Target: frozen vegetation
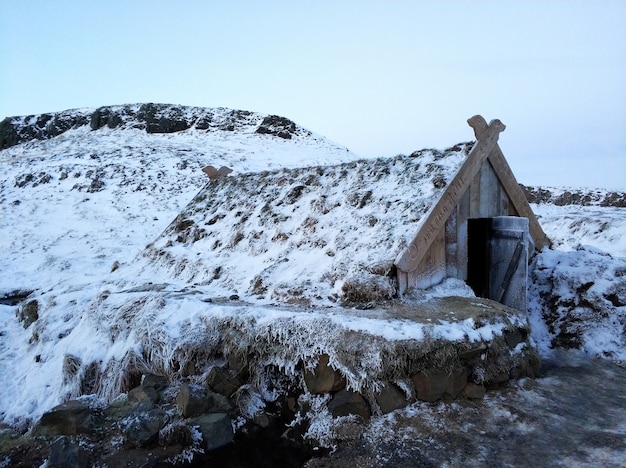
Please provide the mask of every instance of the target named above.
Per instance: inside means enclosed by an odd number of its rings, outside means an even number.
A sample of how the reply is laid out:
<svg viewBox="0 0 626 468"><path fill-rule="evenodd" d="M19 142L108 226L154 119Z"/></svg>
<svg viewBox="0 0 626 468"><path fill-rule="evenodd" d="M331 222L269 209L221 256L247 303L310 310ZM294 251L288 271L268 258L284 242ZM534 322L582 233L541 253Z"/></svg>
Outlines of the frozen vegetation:
<svg viewBox="0 0 626 468"><path fill-rule="evenodd" d="M388 272L405 239L415 233L427 201L434 200L453 176L454 163L465 156L469 143L441 151L423 150L407 156L366 160L286 119L241 111L146 105L68 111L57 114L6 119L2 130L0 246L0 416L4 423L24 431L53 406L82 395L93 395L102 405L131 390L137 373L162 374L176 382L204 375L227 359L240 359L257 346L250 385L238 401L242 414L254 418L265 405L278 400L279 375L294 376L300 365L313 370L322 354L345 377L347 388L365 393L378 391L391 378L408 394L412 392L395 371L402 367L400 351L408 341L421 342L428 353L442 338L463 347L503 336L511 323L465 319L415 321L376 305L395 296ZM491 462L496 450L505 465L531 465L532 458L506 459L506 445L467 448L482 435L507 431L513 441L559 426L561 419L539 420L555 391L565 407L573 390L563 389L571 366L586 369L585 387L591 400L599 379L612 379L617 390L596 397L623 409L604 409L606 420L595 419L575 437L602 439L595 447L581 448L581 456L552 451L564 464L619 465L625 445L623 367L626 357L626 207L588 203L557 206L545 197L532 205L553 245L534 258L529 296L530 337L552 375L540 380L522 379L501 393L489 393L482 403L415 403L385 415L376 413L361 434L344 436L352 417L332 418L318 396L307 394L300 403L309 407L307 436L323 446L338 448L336 463L355 464L354 445L342 445L342 438L359 443L363 466L396 466L403 463L446 464ZM410 299L419 305L445 296L474 297L470 289L459 281L450 281ZM207 165L232 167L233 174L210 182L201 169ZM311 186L329 188L322 198L309 191ZM563 447L574 447L578 439L563 437ZM458 422L459 430L450 430L450 420ZM467 449L463 455L449 440ZM514 326L525 329L525 316ZM589 402L586 414L598 410Z"/></svg>

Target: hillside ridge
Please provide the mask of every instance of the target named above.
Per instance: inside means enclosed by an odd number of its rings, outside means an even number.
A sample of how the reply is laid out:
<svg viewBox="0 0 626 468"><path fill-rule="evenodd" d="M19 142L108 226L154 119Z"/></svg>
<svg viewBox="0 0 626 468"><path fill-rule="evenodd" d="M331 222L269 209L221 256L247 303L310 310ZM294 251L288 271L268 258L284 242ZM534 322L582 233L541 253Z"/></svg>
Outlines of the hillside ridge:
<svg viewBox="0 0 626 468"><path fill-rule="evenodd" d="M87 126L93 131L106 127L110 129L125 128L143 129L148 133L174 133L192 129L206 132L218 130L230 132L255 133L274 135L284 139L290 139L295 135L310 135L311 133L287 118L275 115L266 115L250 111L221 108L208 108L166 104L145 103L107 106L96 108L71 109L59 112L35 115L8 117L0 122L0 151L27 141L51 139L73 129Z"/></svg>

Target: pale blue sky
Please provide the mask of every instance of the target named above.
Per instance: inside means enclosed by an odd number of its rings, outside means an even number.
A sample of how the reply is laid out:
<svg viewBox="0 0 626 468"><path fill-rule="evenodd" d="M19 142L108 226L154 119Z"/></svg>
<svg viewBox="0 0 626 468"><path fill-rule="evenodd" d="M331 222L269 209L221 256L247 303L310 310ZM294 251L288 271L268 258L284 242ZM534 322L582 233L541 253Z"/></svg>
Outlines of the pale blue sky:
<svg viewBox="0 0 626 468"><path fill-rule="evenodd" d="M508 126L499 142L519 181L526 184L584 186L626 189L626 0L462 1L180 1L0 0L0 117L138 102L159 102L211 107L219 106L282 115L365 156L390 156L428 147L443 148L474 137L465 120L478 112L488 120L499 118Z"/></svg>

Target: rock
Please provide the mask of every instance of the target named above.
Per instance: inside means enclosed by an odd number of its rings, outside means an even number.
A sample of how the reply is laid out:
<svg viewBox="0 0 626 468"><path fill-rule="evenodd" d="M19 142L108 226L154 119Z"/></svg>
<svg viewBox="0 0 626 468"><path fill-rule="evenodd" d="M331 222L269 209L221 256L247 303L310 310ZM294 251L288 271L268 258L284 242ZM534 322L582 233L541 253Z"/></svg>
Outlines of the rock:
<svg viewBox="0 0 626 468"><path fill-rule="evenodd" d="M387 383L380 393L375 395L375 398L383 414L386 414L397 409L405 407L408 402L405 394L402 390L392 383Z"/></svg>
<svg viewBox="0 0 626 468"><path fill-rule="evenodd" d="M309 391L314 394L321 394L333 392L342 389L345 385L345 378L337 371L328 365L329 361L329 357L326 353L320 356L318 363L314 372L306 370L304 376L306 385Z"/></svg>
<svg viewBox="0 0 626 468"><path fill-rule="evenodd" d="M80 401L72 400L52 408L49 412L44 413L41 418L32 430L33 435L41 436L91 434L94 428L92 413L88 405Z"/></svg>
<svg viewBox="0 0 626 468"><path fill-rule="evenodd" d="M462 371L454 373L450 373L443 371L432 371L427 374L423 372L417 373L412 376L413 385L416 391L417 398L423 401L432 402L444 397L452 399L456 398L461 392L466 385L469 374L469 370L465 367Z"/></svg>
<svg viewBox="0 0 626 468"><path fill-rule="evenodd" d="M212 450L233 442L234 433L230 418L226 413L213 413L197 417L189 421L189 425L197 427L203 437L203 448L206 450Z"/></svg>
<svg viewBox="0 0 626 468"><path fill-rule="evenodd" d="M247 357L233 353L228 356L228 368L237 372L238 377L242 380L246 380L249 375Z"/></svg>
<svg viewBox="0 0 626 468"><path fill-rule="evenodd" d="M29 327L32 323L38 320L38 300L30 300L25 304L20 307L18 311L18 319L22 322L25 329Z"/></svg>
<svg viewBox="0 0 626 468"><path fill-rule="evenodd" d="M179 391L176 402L184 417L191 417L202 413L207 410L209 405L208 396L208 391L205 387L198 385L183 383Z"/></svg>
<svg viewBox="0 0 626 468"><path fill-rule="evenodd" d="M173 445L179 445L183 447L188 447L194 444L194 435L191 427L182 422L178 421L167 425L159 431L158 441L159 445L165 447Z"/></svg>
<svg viewBox="0 0 626 468"><path fill-rule="evenodd" d="M13 306L17 305L28 297L33 291L31 290L23 290L17 289L5 293L0 295L0 304Z"/></svg>
<svg viewBox="0 0 626 468"><path fill-rule="evenodd" d="M155 387L141 385L132 389L128 393L128 402L135 404L147 404L145 403L153 404L157 402L159 398L159 395Z"/></svg>
<svg viewBox="0 0 626 468"><path fill-rule="evenodd" d="M156 439L160 430L167 421L167 415L163 410L157 409L146 411L134 411L118 422L119 429L129 442L140 447L143 447Z"/></svg>
<svg viewBox="0 0 626 468"><path fill-rule="evenodd" d="M447 380L448 374L444 372L432 372L428 374L422 372L412 375L412 381L416 391L416 395L419 400L431 402L435 401L443 397L447 384Z"/></svg>
<svg viewBox="0 0 626 468"><path fill-rule="evenodd" d="M293 134L296 132L296 124L292 121L286 118L274 115L266 116L257 129L255 133L274 135L284 139L291 139Z"/></svg>
<svg viewBox="0 0 626 468"><path fill-rule="evenodd" d="M471 399L483 399L486 393L486 388L482 385L476 384L469 381L462 392L462 396Z"/></svg>
<svg viewBox="0 0 626 468"><path fill-rule="evenodd" d="M217 367L213 367L209 372L206 383L216 392L229 398L242 384L242 383L238 377L237 372L233 370Z"/></svg>
<svg viewBox="0 0 626 468"><path fill-rule="evenodd" d="M16 127L13 123L13 119L11 117L7 117L0 122L0 150L14 146L20 143L21 139Z"/></svg>
<svg viewBox="0 0 626 468"><path fill-rule="evenodd" d="M219 393L208 390L207 393L208 405L207 412L211 413L215 413L226 412L232 409L232 406L229 399L225 396Z"/></svg>
<svg viewBox="0 0 626 468"><path fill-rule="evenodd" d="M202 116L197 120L195 124L195 128L198 130L208 130L212 121L212 116L209 114Z"/></svg>
<svg viewBox="0 0 626 468"><path fill-rule="evenodd" d="M361 417L365 420L369 419L370 415L370 410L368 405L364 398L359 393L343 389L336 393L328 404L328 408L332 415L335 417L351 415L357 415Z"/></svg>
<svg viewBox="0 0 626 468"><path fill-rule="evenodd" d="M0 149L4 149L18 144L25 141L38 140L45 140L59 135L70 129L89 124L89 116L69 110L53 114L42 114L37 116L33 115L22 117L8 117L0 122Z"/></svg>
<svg viewBox="0 0 626 468"><path fill-rule="evenodd" d="M145 374L143 378L141 385L144 387L153 387L158 393L166 388L168 384L168 380L165 376L161 376L152 374Z"/></svg>
<svg viewBox="0 0 626 468"><path fill-rule="evenodd" d="M349 442L354 442L362 436L366 429L366 425L359 421L343 421L342 423L337 425L337 426L334 430L334 434L338 441Z"/></svg>
<svg viewBox="0 0 626 468"><path fill-rule="evenodd" d="M85 468L91 466L89 462L89 453L81 447L79 443L71 441L68 437L60 437L51 444L50 449L50 454L46 466L48 468Z"/></svg>
<svg viewBox="0 0 626 468"><path fill-rule="evenodd" d="M136 115L137 119L141 122L145 122L146 133L173 133L191 128L191 123L187 121L184 115L183 109L179 106L160 104L154 104L150 103L141 105Z"/></svg>

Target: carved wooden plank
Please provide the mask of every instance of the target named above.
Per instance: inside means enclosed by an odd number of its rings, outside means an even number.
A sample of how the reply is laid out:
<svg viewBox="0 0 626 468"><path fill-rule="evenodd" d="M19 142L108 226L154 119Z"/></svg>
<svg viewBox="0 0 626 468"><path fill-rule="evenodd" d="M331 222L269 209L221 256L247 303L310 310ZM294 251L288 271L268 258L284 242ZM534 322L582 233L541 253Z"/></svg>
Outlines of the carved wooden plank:
<svg viewBox="0 0 626 468"><path fill-rule="evenodd" d="M446 277L458 278L457 263L458 262L457 255L457 249L458 245L457 238L457 210L453 210L448 220L445 225L445 255Z"/></svg>
<svg viewBox="0 0 626 468"><path fill-rule="evenodd" d="M551 243L549 239L543 231L527 201L525 196L513 174L499 146L497 144L489 156L489 161L494 169L506 191L509 198L519 216L528 218L529 222L529 230L537 249L541 250L545 246ZM475 125L473 127L477 139L488 130L488 126L485 120L480 116L473 117Z"/></svg>
<svg viewBox="0 0 626 468"><path fill-rule="evenodd" d="M414 270L408 273L409 281L410 285L423 289L439 283L446 277L446 262L445 239L445 227L442 227L440 231L435 237L430 247L422 259L418 267Z"/></svg>
<svg viewBox="0 0 626 468"><path fill-rule="evenodd" d="M475 145L462 166L448 186L442 196L426 215L426 219L418 233L405 250L399 254L395 266L404 271L410 272L416 269L433 241L443 227L451 212L455 209L458 202L479 170L483 163L496 145L500 133L507 127L497 119L491 121L486 130L481 133L481 137ZM467 121L472 127L478 117L484 121L481 116L474 116Z"/></svg>

